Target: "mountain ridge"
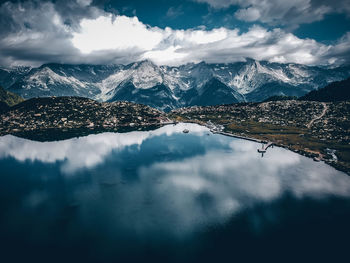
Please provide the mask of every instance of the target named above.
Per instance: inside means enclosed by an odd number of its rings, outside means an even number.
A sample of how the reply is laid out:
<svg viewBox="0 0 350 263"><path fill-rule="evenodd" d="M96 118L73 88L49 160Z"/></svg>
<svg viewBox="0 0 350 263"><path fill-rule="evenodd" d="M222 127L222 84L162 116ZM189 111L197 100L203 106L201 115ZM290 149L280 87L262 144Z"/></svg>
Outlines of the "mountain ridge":
<svg viewBox="0 0 350 263"><path fill-rule="evenodd" d="M37 68L27 69L20 74L16 74L14 70L0 74L0 83L7 83L6 89L27 98L47 96L81 96L102 101L125 100L123 96L119 97L116 95L126 92L127 87L132 88L128 91L128 100L136 102L142 102L162 110L167 110L186 106L201 105L201 94L207 89L206 96L210 98L209 91L214 102L220 104L224 103L217 96L224 98L225 102L230 102L261 101L272 96L301 96L311 91L325 86L330 82L342 80L350 76L350 65L336 68L328 68L302 65L293 63L285 64L247 59L248 61L222 64L193 63L177 66L158 66L148 60L141 61L124 65L71 65L52 63L43 65ZM208 87L212 79L217 79L213 87ZM221 91L217 93L214 86L221 86ZM8 81L11 73L13 81ZM232 98L232 101L226 101L227 98Z"/></svg>
<svg viewBox="0 0 350 263"><path fill-rule="evenodd" d="M350 78L340 81L333 82L322 88L317 90L314 90L299 98L301 100L317 101L328 102L343 101L350 100Z"/></svg>

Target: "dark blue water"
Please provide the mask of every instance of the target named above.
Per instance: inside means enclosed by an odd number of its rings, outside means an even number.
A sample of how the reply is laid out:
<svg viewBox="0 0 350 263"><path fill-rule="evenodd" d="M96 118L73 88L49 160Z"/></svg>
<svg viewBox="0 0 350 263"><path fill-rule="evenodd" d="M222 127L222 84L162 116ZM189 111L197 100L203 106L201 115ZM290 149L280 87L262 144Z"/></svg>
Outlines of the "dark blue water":
<svg viewBox="0 0 350 263"><path fill-rule="evenodd" d="M330 167L281 148L270 148L263 158L255 151L260 146L255 143L223 136L210 134L206 128L191 124L180 124L175 126L167 126L151 132L107 133L53 142L37 142L10 136L0 137L0 262L349 262L350 214L350 177ZM181 133L186 126L190 130L189 134Z"/></svg>

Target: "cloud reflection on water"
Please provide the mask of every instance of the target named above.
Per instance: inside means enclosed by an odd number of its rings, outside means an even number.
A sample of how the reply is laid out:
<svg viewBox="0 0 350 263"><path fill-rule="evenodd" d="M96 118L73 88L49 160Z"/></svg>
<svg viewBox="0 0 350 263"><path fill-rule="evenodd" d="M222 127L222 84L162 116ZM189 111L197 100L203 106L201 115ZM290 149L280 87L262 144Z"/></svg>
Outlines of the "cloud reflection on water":
<svg viewBox="0 0 350 263"><path fill-rule="evenodd" d="M192 133L201 134L209 129L202 126L181 123L175 126L165 126L159 129L152 131L138 131L126 133L111 133L95 134L84 137L75 138L61 141L43 142L33 141L9 135L0 137L0 158L10 157L14 158L18 161L39 161L45 163L49 163L62 162L62 171L65 173L72 173L84 168L91 168L99 164L103 163L104 160L112 151L121 150L128 146L136 145L140 146L145 140L157 136L165 135L170 136L175 133L181 133L185 127L190 128Z"/></svg>
<svg viewBox="0 0 350 263"><path fill-rule="evenodd" d="M267 155L263 159L256 154L256 148L257 144L239 140L235 140L230 143L233 152L219 150L207 152L204 156L196 156L182 161L162 162L156 163L148 167L143 167L140 171L142 180L147 181L150 174L163 175L162 184L153 186L153 191L166 203L172 203L176 212L174 216L181 222L193 227L190 222L215 223L226 219L242 209L252 207L257 203L273 201L279 198L282 194L291 193L298 198L306 196L316 198L332 195L350 197L350 177L322 163L315 163L310 159L281 148L270 149ZM201 205L201 199L204 195L208 201L205 210ZM167 196L172 200L164 201ZM140 186L146 184L142 181Z"/></svg>
<svg viewBox="0 0 350 263"><path fill-rule="evenodd" d="M133 132L121 134L107 133L78 138L57 142L36 142L9 136L0 137L0 158L11 157L21 162L28 160L46 163L56 163L63 173L73 174L84 169L91 169L101 164L92 181L85 185L72 185L73 196L80 205L81 213L90 218L87 223L98 217L109 223L96 226L98 232L105 227L107 232L131 229L138 233L157 231L171 232L175 234L188 233L204 225L224 222L237 212L252 207L257 203L274 201L288 192L299 198L307 196L317 198L333 195L345 197L350 197L350 177L323 163L316 163L310 159L278 147L270 148L263 159L257 154L256 149L259 145L252 142L230 138L219 135L206 136L207 128L191 124L181 124L174 126L168 126L149 132ZM123 150L136 145L143 158L155 153L144 150L145 144L148 139L151 144L158 145L162 154L148 162L135 163L136 179L124 182L126 175L113 161L107 162L109 156L127 162ZM185 126L191 130L190 135L185 135L181 138L198 135L200 142L189 141L185 142L178 138L174 138L174 143L165 143L160 147L161 136L171 136L175 133L181 134ZM50 200L50 193L45 188L39 197L35 189L28 197L26 202L34 206ZM205 152L194 152L189 155L184 155L183 149L200 147L205 146ZM101 180L109 176L117 183L106 186L101 185ZM169 158L159 158L167 153ZM68 178L66 184L73 184Z"/></svg>

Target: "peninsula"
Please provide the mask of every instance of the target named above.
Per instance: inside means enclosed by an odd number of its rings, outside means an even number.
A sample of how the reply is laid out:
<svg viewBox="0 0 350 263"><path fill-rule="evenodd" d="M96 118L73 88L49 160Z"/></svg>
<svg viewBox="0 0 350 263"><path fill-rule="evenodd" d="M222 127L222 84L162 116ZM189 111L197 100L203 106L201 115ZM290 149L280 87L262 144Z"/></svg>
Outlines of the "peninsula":
<svg viewBox="0 0 350 263"><path fill-rule="evenodd" d="M323 160L335 167L350 174L350 101L336 102L325 102L286 100L284 101L274 101L259 103L246 103L212 106L198 106L178 109L170 112L169 117L175 120L180 121L196 122L203 125L210 123L221 126L224 132L241 137L257 139L263 141L270 141L279 146L285 147L291 150L313 158L316 160Z"/></svg>
<svg viewBox="0 0 350 263"><path fill-rule="evenodd" d="M56 138L66 138L93 133L110 131L117 132L132 130L150 129L171 122L165 113L156 109L144 105L121 101L109 103L101 103L90 99L79 97L46 97L30 99L11 107L0 115L0 135L11 134L37 140L49 140L52 136Z"/></svg>

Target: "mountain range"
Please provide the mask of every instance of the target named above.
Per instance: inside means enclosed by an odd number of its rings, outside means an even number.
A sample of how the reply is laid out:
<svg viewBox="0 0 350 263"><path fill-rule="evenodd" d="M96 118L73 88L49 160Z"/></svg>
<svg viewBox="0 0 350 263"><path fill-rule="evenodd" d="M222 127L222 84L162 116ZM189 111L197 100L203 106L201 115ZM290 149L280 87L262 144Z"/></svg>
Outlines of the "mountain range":
<svg viewBox="0 0 350 263"><path fill-rule="evenodd" d="M36 68L23 67L8 69L0 69L0 84L7 90L26 98L52 96L77 96L90 98L100 101L117 101L124 100L148 105L166 111L184 106L225 104L252 101L261 101L273 96L301 96L313 90L326 86L328 83L345 79L350 76L350 66L343 66L334 68L277 63L247 59L246 61L226 64L191 63L179 66L158 66L147 60L124 65L83 65L45 64Z"/></svg>

